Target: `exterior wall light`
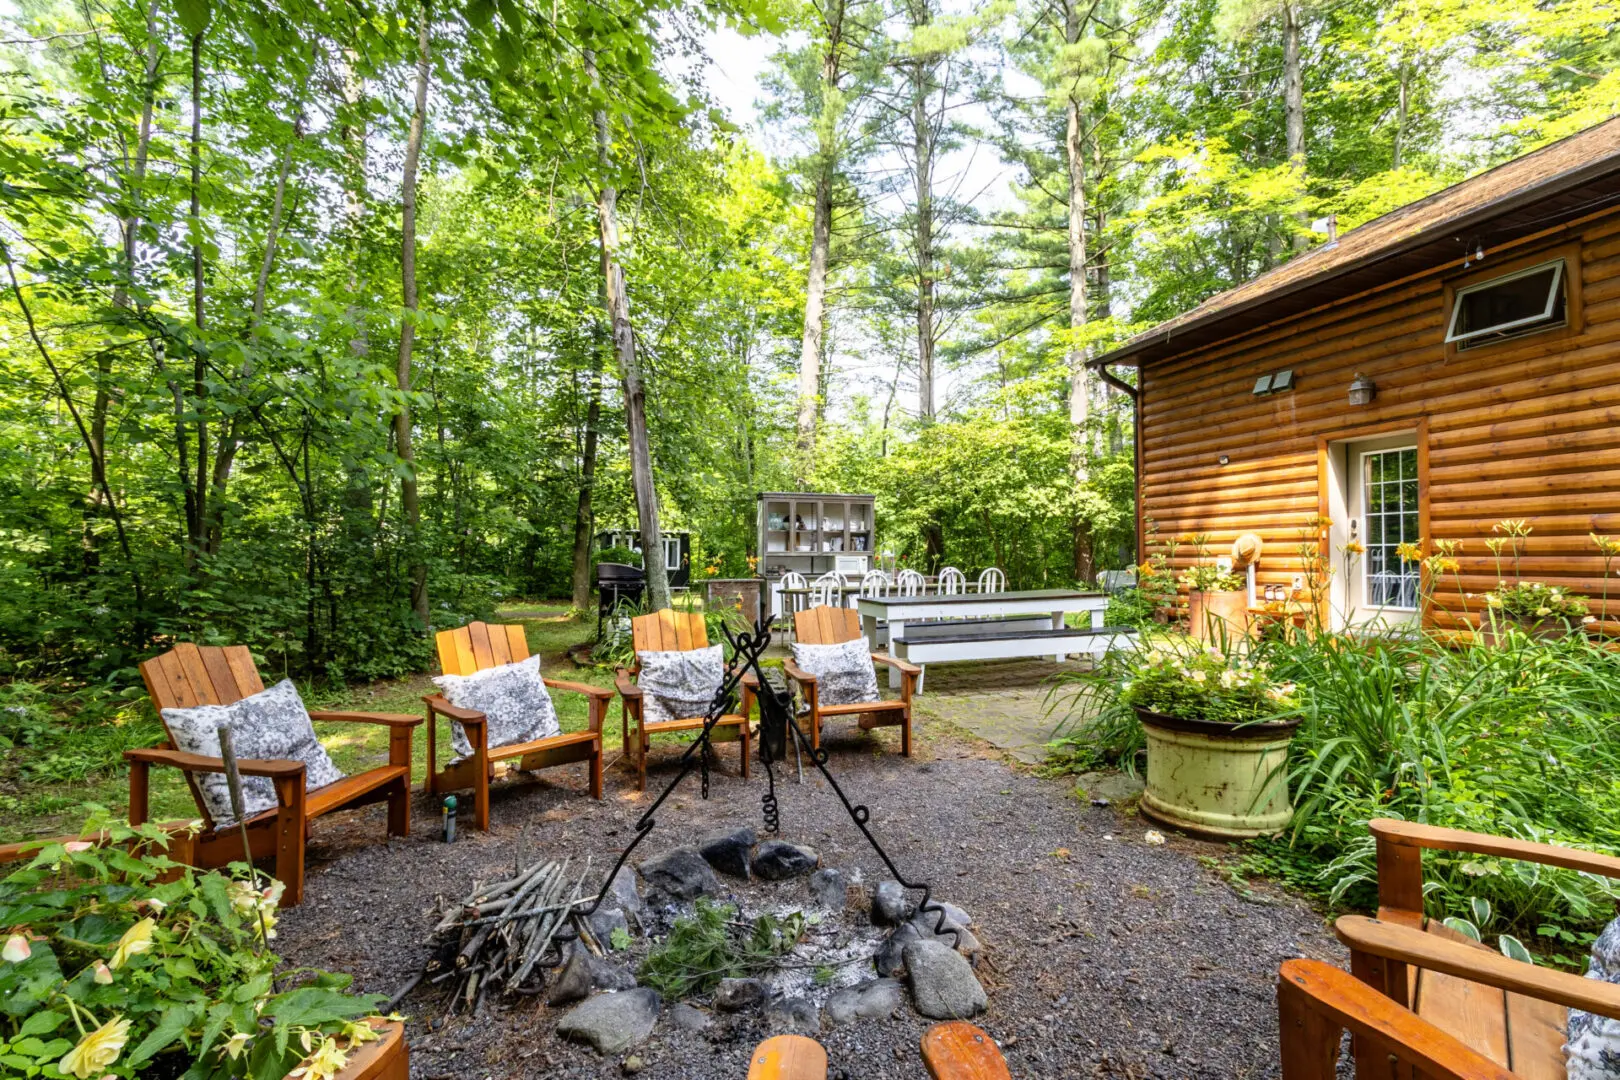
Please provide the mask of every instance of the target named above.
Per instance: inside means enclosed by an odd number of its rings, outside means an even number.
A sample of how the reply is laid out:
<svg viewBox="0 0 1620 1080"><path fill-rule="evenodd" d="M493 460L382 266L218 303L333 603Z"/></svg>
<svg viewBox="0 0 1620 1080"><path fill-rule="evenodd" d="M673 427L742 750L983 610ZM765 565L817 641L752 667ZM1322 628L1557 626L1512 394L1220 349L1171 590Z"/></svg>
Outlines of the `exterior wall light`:
<svg viewBox="0 0 1620 1080"><path fill-rule="evenodd" d="M1376 393L1376 386L1374 382L1363 374L1358 372L1351 383L1348 394L1349 402L1352 406L1364 406L1372 402Z"/></svg>

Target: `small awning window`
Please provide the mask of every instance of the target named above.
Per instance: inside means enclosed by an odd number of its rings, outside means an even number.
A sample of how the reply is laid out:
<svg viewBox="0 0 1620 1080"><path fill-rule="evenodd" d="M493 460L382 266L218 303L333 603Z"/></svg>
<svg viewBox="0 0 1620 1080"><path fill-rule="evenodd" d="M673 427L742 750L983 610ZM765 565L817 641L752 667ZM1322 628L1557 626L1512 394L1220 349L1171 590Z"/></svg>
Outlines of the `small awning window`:
<svg viewBox="0 0 1620 1080"><path fill-rule="evenodd" d="M1446 341L1462 349L1565 324L1567 317L1564 283L1565 261L1561 259L1528 268L1458 290L1455 295Z"/></svg>

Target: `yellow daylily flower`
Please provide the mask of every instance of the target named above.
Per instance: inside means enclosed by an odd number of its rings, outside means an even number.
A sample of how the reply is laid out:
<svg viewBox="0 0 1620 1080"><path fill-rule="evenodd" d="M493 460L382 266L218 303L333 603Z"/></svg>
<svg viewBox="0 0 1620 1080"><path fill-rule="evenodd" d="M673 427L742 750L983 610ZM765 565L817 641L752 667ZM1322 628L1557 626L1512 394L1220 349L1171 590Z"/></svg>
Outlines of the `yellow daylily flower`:
<svg viewBox="0 0 1620 1080"><path fill-rule="evenodd" d="M111 1020L96 1030L87 1034L60 1061L57 1067L64 1074L87 1080L100 1075L117 1060L128 1039L131 1022L115 1015Z"/></svg>
<svg viewBox="0 0 1620 1080"><path fill-rule="evenodd" d="M116 970L133 957L151 950L154 944L153 939L155 920L149 917L141 920L130 927L123 935L109 963L110 968Z"/></svg>

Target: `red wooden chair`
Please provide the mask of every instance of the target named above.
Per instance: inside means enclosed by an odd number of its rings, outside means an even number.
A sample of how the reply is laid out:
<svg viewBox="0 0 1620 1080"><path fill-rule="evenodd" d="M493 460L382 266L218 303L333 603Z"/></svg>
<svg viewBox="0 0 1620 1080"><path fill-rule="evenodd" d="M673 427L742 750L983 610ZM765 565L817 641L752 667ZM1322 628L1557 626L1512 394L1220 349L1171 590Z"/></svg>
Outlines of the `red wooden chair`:
<svg viewBox="0 0 1620 1080"><path fill-rule="evenodd" d="M542 678L548 688L586 695L589 701L589 726L585 732L567 732L534 741L492 748L487 745L488 729L484 712L452 706L442 695L427 695L423 699L428 709L428 768L425 786L430 795L469 789L474 790L476 828L489 830L489 788L496 762L520 757L519 769L534 770L581 761L589 762L591 797L602 798L602 723L615 691L578 682ZM460 628L439 632L435 637L443 673L463 676L530 657L523 626L516 624L490 624L475 622ZM474 754L439 771L436 764L436 715L461 722Z"/></svg>
<svg viewBox="0 0 1620 1080"><path fill-rule="evenodd" d="M280 805L246 820L251 858L275 857L275 875L286 887L281 903L291 907L302 900L305 845L314 819L334 811L386 800L388 804L387 834L408 836L412 729L422 722L420 717L388 713L312 711L311 720L377 724L390 727L389 763L306 792L304 763L298 761L238 759L239 774L271 778ZM265 690L248 647L205 647L184 643L139 665L145 684L160 718L164 708L187 708L203 705L227 705ZM220 830L210 816L194 780L195 773L224 773L223 759L178 752L171 737L165 748L125 750L130 769L130 822L145 823L149 813L149 770L155 764L183 770L204 824L192 843L191 862L201 869L217 868L244 858L241 831L235 826Z"/></svg>

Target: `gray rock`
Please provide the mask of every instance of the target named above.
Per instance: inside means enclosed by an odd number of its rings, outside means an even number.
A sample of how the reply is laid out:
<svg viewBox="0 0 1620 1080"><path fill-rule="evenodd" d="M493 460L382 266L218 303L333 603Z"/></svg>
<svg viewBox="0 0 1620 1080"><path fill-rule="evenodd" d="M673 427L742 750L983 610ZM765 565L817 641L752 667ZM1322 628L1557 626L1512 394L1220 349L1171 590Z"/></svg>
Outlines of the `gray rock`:
<svg viewBox="0 0 1620 1080"><path fill-rule="evenodd" d="M698 850L704 860L717 871L746 880L750 879L750 858L752 849L758 840L753 828L743 827L735 829L712 832L700 839Z"/></svg>
<svg viewBox="0 0 1620 1080"><path fill-rule="evenodd" d="M903 923L909 918L912 909L899 882L892 880L886 880L878 883L873 893L871 911L871 920L875 926L897 926Z"/></svg>
<svg viewBox="0 0 1620 1080"><path fill-rule="evenodd" d="M783 880L809 873L819 865L819 855L814 849L778 840L770 840L760 844L752 862L752 870L755 875L769 881Z"/></svg>
<svg viewBox="0 0 1620 1080"><path fill-rule="evenodd" d="M921 936L912 924L906 923L893 930L879 947L874 957L875 966L879 975L885 977L894 977L904 973L905 969L903 951L906 946L921 940Z"/></svg>
<svg viewBox="0 0 1620 1080"><path fill-rule="evenodd" d="M697 850L690 848L677 848L640 864L640 872L650 888L676 900L692 900L698 897L719 894L721 887L713 871Z"/></svg>
<svg viewBox="0 0 1620 1080"><path fill-rule="evenodd" d="M636 987L635 976L618 966L596 957L576 943L567 949L564 961L547 996L547 1004L555 1007L584 999L594 990L627 990Z"/></svg>
<svg viewBox="0 0 1620 1080"><path fill-rule="evenodd" d="M934 941L918 941L907 945L903 953L915 1007L923 1016L938 1020L966 1019L983 1011L987 1005L987 996L966 959L947 945Z"/></svg>
<svg viewBox="0 0 1620 1080"><path fill-rule="evenodd" d="M623 992L599 994L577 1005L560 1019L556 1028L558 1035L588 1043L604 1055L612 1055L640 1044L650 1035L656 1023L661 1007L660 994L649 988L637 988Z"/></svg>
<svg viewBox="0 0 1620 1080"><path fill-rule="evenodd" d="M1086 772L1076 778L1077 790L1083 791L1088 798L1094 800L1105 800L1111 803L1125 802L1140 797L1145 787L1143 780L1117 772Z"/></svg>
<svg viewBox="0 0 1620 1080"><path fill-rule="evenodd" d="M739 1012L759 1008L765 1001L766 989L763 983L756 979L743 979L727 978L722 980L713 995L715 1007L724 1012Z"/></svg>
<svg viewBox="0 0 1620 1080"><path fill-rule="evenodd" d="M701 1032L710 1025L710 1019L708 1015L695 1007L685 1003L678 1003L667 1012L667 1020L672 1027L678 1030L690 1032Z"/></svg>
<svg viewBox="0 0 1620 1080"><path fill-rule="evenodd" d="M859 1019L885 1019L901 1007L902 999L901 983L897 979L883 978L869 981L837 991L829 997L825 1007L825 1014L830 1023L837 1025L847 1024Z"/></svg>
<svg viewBox="0 0 1620 1080"><path fill-rule="evenodd" d="M616 907L608 907L604 905L590 915L587 921L591 931L603 949L612 949L612 933L616 929L629 933L629 924L623 911Z"/></svg>
<svg viewBox="0 0 1620 1080"><path fill-rule="evenodd" d="M639 892L635 871L628 866L622 866L617 870L610 887L611 895L623 912L629 917L638 918L645 909L645 904Z"/></svg>
<svg viewBox="0 0 1620 1080"><path fill-rule="evenodd" d="M833 911L842 911L846 902L847 888L845 876L841 871L834 869L819 869L811 874L808 883L812 899L819 907Z"/></svg>
<svg viewBox="0 0 1620 1080"><path fill-rule="evenodd" d="M767 1027L774 1034L792 1033L814 1035L820 1032L820 1013L816 1006L805 998L788 997L774 1000L765 1007L764 1016Z"/></svg>
<svg viewBox="0 0 1620 1080"><path fill-rule="evenodd" d="M940 915L939 911L917 911L907 924L914 929L920 939L939 941L966 955L979 953L982 947L975 935L968 929L966 924L951 915L952 905L940 905L946 909L944 924L937 934L935 928L939 925ZM966 913L955 909L958 914L966 917Z"/></svg>

